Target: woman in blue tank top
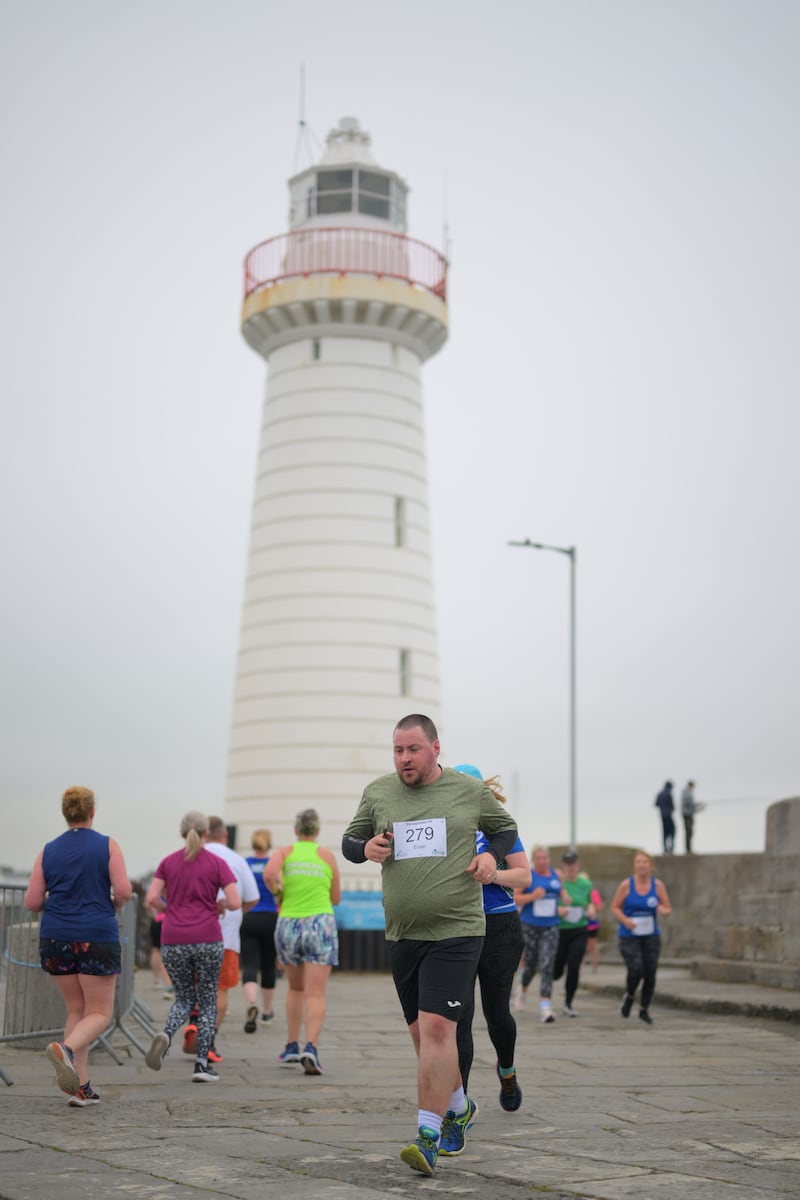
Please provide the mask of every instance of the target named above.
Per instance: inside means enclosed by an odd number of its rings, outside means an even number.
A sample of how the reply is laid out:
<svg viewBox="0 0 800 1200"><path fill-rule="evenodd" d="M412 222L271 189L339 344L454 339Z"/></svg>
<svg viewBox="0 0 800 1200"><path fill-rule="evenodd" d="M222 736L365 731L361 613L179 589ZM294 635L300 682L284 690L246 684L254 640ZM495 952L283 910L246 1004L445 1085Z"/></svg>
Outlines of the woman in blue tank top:
<svg viewBox="0 0 800 1200"><path fill-rule="evenodd" d="M100 1101L89 1080L88 1055L90 1044L106 1030L112 1018L116 978L120 971L121 951L116 911L129 901L132 891L121 849L115 840L92 830L95 807L93 791L84 787L73 787L64 792L61 809L69 830L44 846L35 862L25 897L26 908L41 913L39 950L42 969L52 975L68 1010L63 1042L50 1042L45 1052L56 1071L58 1086L69 1096L69 1105L82 1108Z"/></svg>
<svg viewBox="0 0 800 1200"><path fill-rule="evenodd" d="M612 901L611 910L619 922L619 941L620 951L627 968L626 989L619 1012L624 1019L629 1016L637 987L642 982L639 1018L649 1025L653 1023L648 1010L654 993L657 965L660 952L660 934L657 916L668 916L672 910L664 884L652 875L653 861L647 852L639 850L634 856L633 875L621 882Z"/></svg>
<svg viewBox="0 0 800 1200"><path fill-rule="evenodd" d="M497 1055L497 1072L501 1087L498 1101L505 1111L516 1111L522 1103L522 1092L517 1080L515 1063L516 1023L510 1009L510 999L516 970L522 951L522 933L514 893L516 887L527 885L531 875L524 846L518 837L510 852L497 865L494 882L482 886L486 931L477 971L482 1006L490 1039ZM474 1012L474 987L468 991L457 1029L459 1067L463 1089L467 1093L474 1051L472 1032ZM501 803L507 802L498 777L494 776L484 782ZM484 778L473 764L459 764L455 770L478 779ZM486 849L489 841L481 830L476 833L476 854ZM442 1144L447 1151L448 1130L444 1126Z"/></svg>
<svg viewBox="0 0 800 1200"><path fill-rule="evenodd" d="M260 893L260 901L244 915L241 927L241 963L243 988L247 1009L244 1031L251 1034L256 1032L259 1013L257 1000L259 971L261 978L261 1021L266 1024L273 1020L273 1001L276 982L276 952L274 939L278 913L277 900L263 880L263 872L267 865L272 844L270 829L258 829L251 836L252 854L245 859L252 871Z"/></svg>
<svg viewBox="0 0 800 1200"><path fill-rule="evenodd" d="M524 943L524 966L514 998L514 1007L518 1010L524 1009L527 990L535 974L539 970L540 1021L549 1025L556 1021L552 1009L552 991L554 968L559 941L559 927L563 894L562 880L551 864L548 848L538 844L533 847L531 854L532 871L529 885L517 891L515 897L520 913Z"/></svg>

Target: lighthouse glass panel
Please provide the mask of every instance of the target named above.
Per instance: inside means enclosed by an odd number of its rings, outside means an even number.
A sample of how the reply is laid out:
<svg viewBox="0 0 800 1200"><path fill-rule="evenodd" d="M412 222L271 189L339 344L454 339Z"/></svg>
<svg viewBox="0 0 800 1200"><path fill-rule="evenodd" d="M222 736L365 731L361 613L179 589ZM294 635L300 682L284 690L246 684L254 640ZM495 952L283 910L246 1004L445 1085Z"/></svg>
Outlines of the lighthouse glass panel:
<svg viewBox="0 0 800 1200"><path fill-rule="evenodd" d="M316 193L316 214L327 214L353 211L353 170L348 170L318 171Z"/></svg>
<svg viewBox="0 0 800 1200"><path fill-rule="evenodd" d="M358 212L386 219L390 217L390 177L371 172L360 170L358 180Z"/></svg>
<svg viewBox="0 0 800 1200"><path fill-rule="evenodd" d="M395 224L405 230L406 218L406 188L397 181L394 181L392 192L392 208L393 206L392 218Z"/></svg>

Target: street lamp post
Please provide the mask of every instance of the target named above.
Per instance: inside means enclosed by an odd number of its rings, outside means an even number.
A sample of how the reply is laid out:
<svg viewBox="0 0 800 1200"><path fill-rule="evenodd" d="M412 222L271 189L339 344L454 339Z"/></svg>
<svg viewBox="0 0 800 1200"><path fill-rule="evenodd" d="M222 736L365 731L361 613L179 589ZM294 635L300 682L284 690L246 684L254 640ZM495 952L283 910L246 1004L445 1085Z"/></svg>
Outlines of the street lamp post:
<svg viewBox="0 0 800 1200"><path fill-rule="evenodd" d="M508 546L524 547L552 551L568 556L570 560L570 845L573 850L577 848L576 831L576 586L576 546L564 547L539 543L526 539L522 541L509 541Z"/></svg>

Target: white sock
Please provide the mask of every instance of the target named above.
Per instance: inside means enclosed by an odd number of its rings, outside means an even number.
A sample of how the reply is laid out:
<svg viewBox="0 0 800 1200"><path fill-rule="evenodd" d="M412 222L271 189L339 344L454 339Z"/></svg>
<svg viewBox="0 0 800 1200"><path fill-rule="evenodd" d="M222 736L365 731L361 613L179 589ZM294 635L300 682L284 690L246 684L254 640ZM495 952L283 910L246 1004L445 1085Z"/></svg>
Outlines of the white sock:
<svg viewBox="0 0 800 1200"><path fill-rule="evenodd" d="M428 1110L418 1109L418 1127L424 1126L436 1133L437 1141L439 1140L441 1133L443 1118L439 1115Z"/></svg>
<svg viewBox="0 0 800 1200"><path fill-rule="evenodd" d="M449 1101L448 1110L456 1115L459 1115L466 1111L467 1103L463 1085L458 1090L453 1092Z"/></svg>

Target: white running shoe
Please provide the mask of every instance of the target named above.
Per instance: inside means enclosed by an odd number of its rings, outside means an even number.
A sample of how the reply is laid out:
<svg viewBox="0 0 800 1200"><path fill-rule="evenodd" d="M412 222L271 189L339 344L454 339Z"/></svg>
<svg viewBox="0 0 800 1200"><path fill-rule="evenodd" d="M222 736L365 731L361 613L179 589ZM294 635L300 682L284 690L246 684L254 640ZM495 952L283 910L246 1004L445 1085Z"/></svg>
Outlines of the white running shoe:
<svg viewBox="0 0 800 1200"><path fill-rule="evenodd" d="M157 1071L161 1069L162 1062L168 1051L170 1046L170 1037L164 1032L159 1032L153 1038L150 1047L145 1056L145 1063L151 1069Z"/></svg>

